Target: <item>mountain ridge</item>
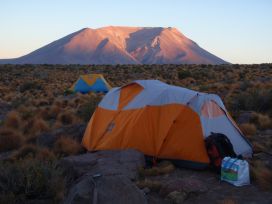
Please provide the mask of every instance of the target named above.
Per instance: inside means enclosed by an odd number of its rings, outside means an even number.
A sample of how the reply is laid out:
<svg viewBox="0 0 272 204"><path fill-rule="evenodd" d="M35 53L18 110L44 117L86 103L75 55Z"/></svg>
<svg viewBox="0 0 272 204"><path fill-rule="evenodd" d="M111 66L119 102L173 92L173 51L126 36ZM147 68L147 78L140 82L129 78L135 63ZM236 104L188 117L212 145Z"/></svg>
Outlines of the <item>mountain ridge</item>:
<svg viewBox="0 0 272 204"><path fill-rule="evenodd" d="M185 36L178 29L171 27L166 28L160 27L133 27L110 26L95 29L89 28L84 28L48 44L28 54L18 58L0 60L0 63L23 64L226 64L227 62L212 54L202 48L196 43Z"/></svg>

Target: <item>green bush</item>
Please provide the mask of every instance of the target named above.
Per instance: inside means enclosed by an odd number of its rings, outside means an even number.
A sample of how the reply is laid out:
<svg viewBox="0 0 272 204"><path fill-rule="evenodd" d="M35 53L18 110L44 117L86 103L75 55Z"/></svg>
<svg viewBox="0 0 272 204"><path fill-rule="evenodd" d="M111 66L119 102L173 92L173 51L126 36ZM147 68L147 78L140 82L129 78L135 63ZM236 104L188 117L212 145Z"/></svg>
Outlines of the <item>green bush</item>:
<svg viewBox="0 0 272 204"><path fill-rule="evenodd" d="M21 160L13 163L11 162L0 163L0 199L8 202L9 203L24 203L32 201L43 201L58 202L63 199L65 191L65 181L62 175L62 171L58 168L57 168L55 163L51 162L42 162L38 160L29 159L27 160Z"/></svg>

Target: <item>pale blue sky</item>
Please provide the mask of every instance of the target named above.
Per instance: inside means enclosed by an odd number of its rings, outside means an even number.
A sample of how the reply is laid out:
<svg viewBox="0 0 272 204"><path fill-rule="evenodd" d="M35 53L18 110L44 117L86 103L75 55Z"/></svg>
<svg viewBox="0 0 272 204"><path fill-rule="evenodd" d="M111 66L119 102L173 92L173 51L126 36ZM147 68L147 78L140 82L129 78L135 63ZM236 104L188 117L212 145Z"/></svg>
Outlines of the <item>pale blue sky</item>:
<svg viewBox="0 0 272 204"><path fill-rule="evenodd" d="M19 57L66 35L86 27L96 28L110 25L133 26L145 26L176 27L185 35L199 44L200 46L214 54L232 63L263 63L268 62L272 63L272 0L139 0L135 1L129 0L0 0L0 58L6 58Z"/></svg>

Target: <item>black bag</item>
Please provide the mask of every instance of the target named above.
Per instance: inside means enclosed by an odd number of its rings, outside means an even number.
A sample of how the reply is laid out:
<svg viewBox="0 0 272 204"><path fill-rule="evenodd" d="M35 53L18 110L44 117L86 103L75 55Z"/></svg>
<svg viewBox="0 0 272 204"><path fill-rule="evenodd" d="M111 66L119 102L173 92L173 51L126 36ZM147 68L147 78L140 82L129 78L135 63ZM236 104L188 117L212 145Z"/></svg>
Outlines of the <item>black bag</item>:
<svg viewBox="0 0 272 204"><path fill-rule="evenodd" d="M233 146L227 136L223 134L219 133L213 133L205 139L205 142L208 155L210 159L211 164L210 162L212 168L217 172L219 173L221 169L221 165L223 158L228 156L231 157L237 157L236 153L234 151Z"/></svg>

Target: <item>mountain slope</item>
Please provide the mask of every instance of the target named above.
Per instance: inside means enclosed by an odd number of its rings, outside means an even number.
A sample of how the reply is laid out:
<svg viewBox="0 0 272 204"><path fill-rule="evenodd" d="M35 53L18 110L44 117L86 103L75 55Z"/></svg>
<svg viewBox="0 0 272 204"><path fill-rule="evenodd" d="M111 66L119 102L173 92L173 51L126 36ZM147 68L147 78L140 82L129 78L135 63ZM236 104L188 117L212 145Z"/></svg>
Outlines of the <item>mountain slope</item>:
<svg viewBox="0 0 272 204"><path fill-rule="evenodd" d="M156 27L152 28L138 27L115 27L111 26L97 29L86 28L71 34L65 37L51 43L39 49L19 58L0 60L0 63L25 64L25 63L34 64L221 64L228 63L223 60L208 52L186 37L175 28L166 28Z"/></svg>

